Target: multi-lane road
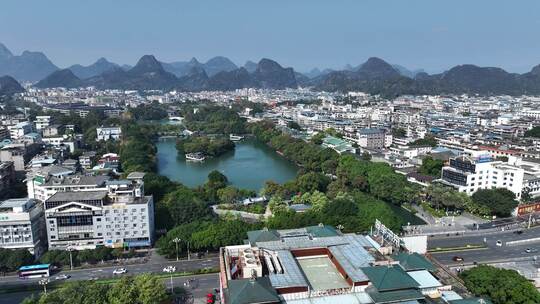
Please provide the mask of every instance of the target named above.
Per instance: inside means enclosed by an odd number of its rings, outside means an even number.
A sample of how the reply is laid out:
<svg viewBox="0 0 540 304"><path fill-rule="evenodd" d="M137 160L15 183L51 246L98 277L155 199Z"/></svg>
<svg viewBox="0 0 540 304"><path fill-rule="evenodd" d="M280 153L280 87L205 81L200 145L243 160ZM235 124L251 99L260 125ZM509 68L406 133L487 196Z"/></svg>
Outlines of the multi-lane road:
<svg viewBox="0 0 540 304"><path fill-rule="evenodd" d="M100 279L105 279L114 277L113 271L117 268L124 268L128 271L126 275L133 275L145 273L163 273L163 269L167 266L171 265L175 266L177 272L187 272L207 268L217 268L219 260L217 256L187 261L188 260L175 261L151 262L143 264L121 265L86 269L66 270L51 274L50 281L54 281L56 276L63 274L69 275L71 277L66 281ZM201 298L214 289L219 287L218 274L205 274L203 275L197 275L172 278L174 286L186 286L183 284L189 280L193 280L191 284L185 288L195 298ZM38 286L39 279L21 279L15 276L0 277L0 288L5 287L11 287L25 285L34 285ZM32 294L32 292L16 292L18 293L4 294L0 295L0 303L18 303L26 297ZM167 287L170 287L170 276L163 279Z"/></svg>
<svg viewBox="0 0 540 304"><path fill-rule="evenodd" d="M528 260L532 260L536 257L540 258L540 251L535 251L540 249L540 242L536 242L510 246L506 243L513 241L540 238L540 228L534 228L529 230L525 229L520 233L513 231L504 231L486 234L482 234L480 229L478 234L466 236L438 237L429 238L428 243L428 249L445 248L456 248L456 250L451 250L446 252L432 253L432 256L444 265L451 266L466 265L475 263L493 263L507 261ZM463 250L467 245L476 246L482 246L483 248ZM461 257L464 261L454 261L455 256ZM533 250L531 252L526 252L527 247ZM499 240L501 246L496 245Z"/></svg>

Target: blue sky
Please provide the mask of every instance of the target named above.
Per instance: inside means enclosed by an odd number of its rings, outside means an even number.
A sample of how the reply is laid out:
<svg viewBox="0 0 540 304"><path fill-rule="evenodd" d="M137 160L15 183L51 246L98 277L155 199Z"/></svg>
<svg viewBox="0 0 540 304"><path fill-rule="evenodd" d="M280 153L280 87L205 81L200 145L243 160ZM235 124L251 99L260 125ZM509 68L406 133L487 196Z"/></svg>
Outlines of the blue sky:
<svg viewBox="0 0 540 304"><path fill-rule="evenodd" d="M483 66L499 66L513 72L523 72L540 63L540 1L456 0L448 1L424 0L363 0L249 0L196 0L190 1L174 0L95 0L91 1L63 0L2 0L0 12L0 41L17 54L27 49L43 51L53 62L62 67L76 63L89 64L103 56L114 62L133 64L143 54L153 54L162 61L187 60L194 56L203 61L217 55L227 56L239 65L249 59L256 61L263 57L272 58L286 66L292 66L301 72L315 67L341 68L347 63L358 65L373 55L410 68L423 68L430 72L441 71L456 64L471 63Z"/></svg>

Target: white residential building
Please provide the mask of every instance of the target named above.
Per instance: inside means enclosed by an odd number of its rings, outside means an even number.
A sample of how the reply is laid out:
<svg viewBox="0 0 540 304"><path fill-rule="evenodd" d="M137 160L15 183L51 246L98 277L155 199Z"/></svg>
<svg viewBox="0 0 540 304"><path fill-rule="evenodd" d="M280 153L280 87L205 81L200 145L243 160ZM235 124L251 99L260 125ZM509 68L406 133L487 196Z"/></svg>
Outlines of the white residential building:
<svg viewBox="0 0 540 304"><path fill-rule="evenodd" d="M145 196L142 178L136 179L121 180L107 182L107 190L93 191L58 192L45 202L45 212L49 249L62 249L73 248L78 250L85 249L92 249L98 246L104 246L118 248L150 247L154 240L154 205L152 196Z"/></svg>
<svg viewBox="0 0 540 304"><path fill-rule="evenodd" d="M98 127L97 129L96 127L97 136L96 141L98 141L117 140L121 138L121 128L119 127Z"/></svg>
<svg viewBox="0 0 540 304"><path fill-rule="evenodd" d="M41 130L47 127L51 124L52 121L51 116L36 116L36 120L34 121L36 128L36 130Z"/></svg>
<svg viewBox="0 0 540 304"><path fill-rule="evenodd" d="M22 138L27 134L32 132L32 126L30 122L24 121L11 126L9 126L9 130L11 139L18 139Z"/></svg>
<svg viewBox="0 0 540 304"><path fill-rule="evenodd" d="M482 189L503 188L510 190L515 194L517 199L521 199L524 177L524 169L515 165L515 162L506 163L502 161L495 161L488 155L484 155L473 157L463 155L455 158L450 159L449 166L442 167L442 181L446 184L452 186L461 192L471 195L478 190Z"/></svg>
<svg viewBox="0 0 540 304"><path fill-rule="evenodd" d="M11 199L0 202L0 247L11 249L28 249L33 254L39 257L45 248L44 240L45 238L45 225L43 215L43 210L42 205L32 199L25 198L19 199Z"/></svg>

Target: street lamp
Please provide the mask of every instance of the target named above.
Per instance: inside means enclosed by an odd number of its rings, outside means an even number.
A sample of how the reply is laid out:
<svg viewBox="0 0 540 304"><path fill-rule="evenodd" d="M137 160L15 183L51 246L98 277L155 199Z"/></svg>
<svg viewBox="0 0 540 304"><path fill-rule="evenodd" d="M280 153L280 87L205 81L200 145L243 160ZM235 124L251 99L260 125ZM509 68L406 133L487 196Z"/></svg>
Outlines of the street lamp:
<svg viewBox="0 0 540 304"><path fill-rule="evenodd" d="M341 233L342 229L344 229L344 226L340 224L336 226L336 227Z"/></svg>
<svg viewBox="0 0 540 304"><path fill-rule="evenodd" d="M47 279L42 279L38 281L39 285L43 286L44 290L44 293L47 294L47 291L46 286L49 282L49 280Z"/></svg>
<svg viewBox="0 0 540 304"><path fill-rule="evenodd" d="M70 270L73 270L73 262L72 253L75 249L71 246L68 246L67 249L69 251L70 259Z"/></svg>
<svg viewBox="0 0 540 304"><path fill-rule="evenodd" d="M174 242L176 245L176 261L179 261L179 257L178 253L179 249L178 246L179 242L183 241L179 238L177 237L173 239L172 242Z"/></svg>
<svg viewBox="0 0 540 304"><path fill-rule="evenodd" d="M187 244L187 256L189 262L190 260L190 242L188 239Z"/></svg>

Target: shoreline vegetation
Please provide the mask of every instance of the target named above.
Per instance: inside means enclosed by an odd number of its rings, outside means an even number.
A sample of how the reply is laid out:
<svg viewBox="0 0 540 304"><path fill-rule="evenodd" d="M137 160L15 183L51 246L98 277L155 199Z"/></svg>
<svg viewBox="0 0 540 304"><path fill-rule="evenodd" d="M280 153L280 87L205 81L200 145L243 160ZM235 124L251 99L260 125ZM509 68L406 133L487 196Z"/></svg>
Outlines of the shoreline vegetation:
<svg viewBox="0 0 540 304"><path fill-rule="evenodd" d="M235 149L235 143L228 138L229 137L222 136L211 138L208 136L190 136L192 137L183 138L176 140L176 148L179 154L201 154L205 157L217 157L222 155Z"/></svg>

